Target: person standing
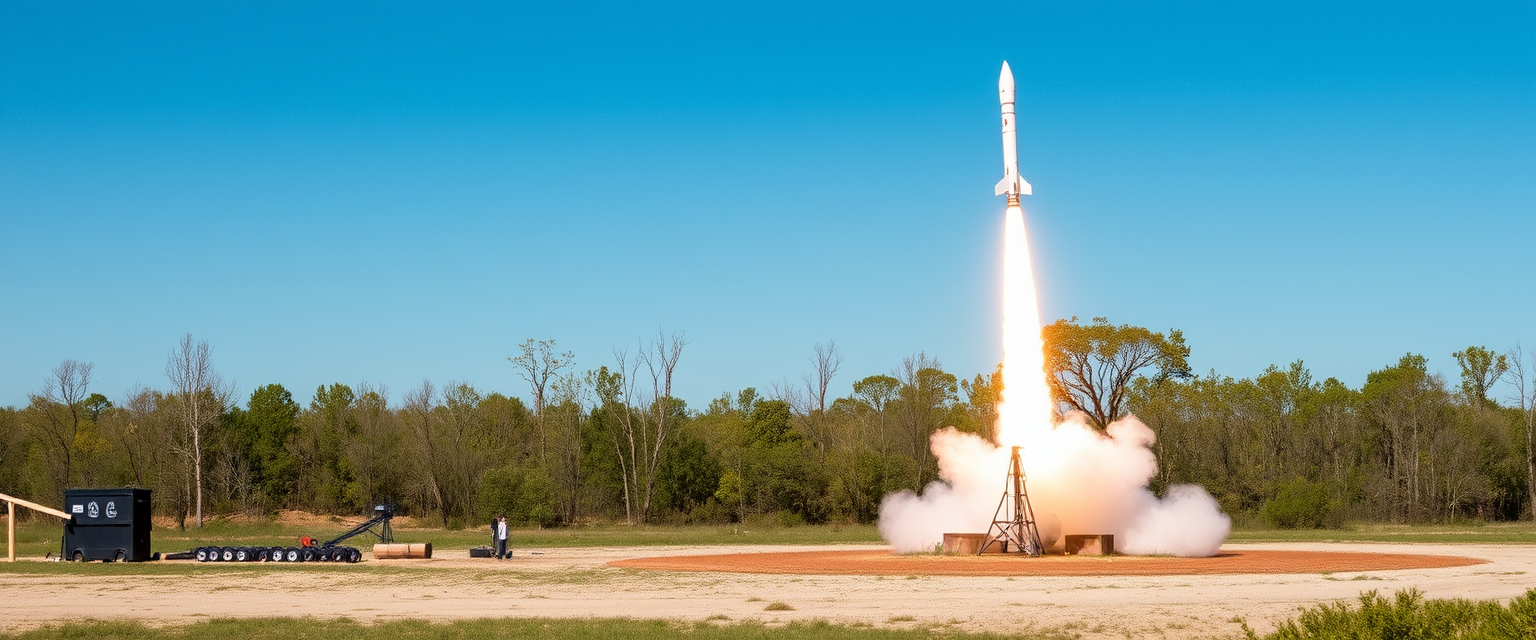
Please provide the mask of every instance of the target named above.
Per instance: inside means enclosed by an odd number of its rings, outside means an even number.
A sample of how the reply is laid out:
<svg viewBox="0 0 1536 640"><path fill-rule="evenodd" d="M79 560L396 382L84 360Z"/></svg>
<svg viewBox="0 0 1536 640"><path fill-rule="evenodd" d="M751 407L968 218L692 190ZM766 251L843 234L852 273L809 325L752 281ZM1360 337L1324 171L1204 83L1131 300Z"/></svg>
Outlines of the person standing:
<svg viewBox="0 0 1536 640"><path fill-rule="evenodd" d="M492 522L494 549L493 555L499 559L503 559L509 555L507 549L509 535L508 528L508 524L504 514L499 514Z"/></svg>

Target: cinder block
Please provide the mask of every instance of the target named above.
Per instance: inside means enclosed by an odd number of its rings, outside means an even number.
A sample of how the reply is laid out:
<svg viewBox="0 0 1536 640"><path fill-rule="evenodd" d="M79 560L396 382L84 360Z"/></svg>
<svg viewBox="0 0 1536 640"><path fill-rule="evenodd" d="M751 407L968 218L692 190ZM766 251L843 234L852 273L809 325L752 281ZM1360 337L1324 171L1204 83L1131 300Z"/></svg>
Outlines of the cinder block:
<svg viewBox="0 0 1536 640"><path fill-rule="evenodd" d="M979 533L944 533L942 549L944 553L949 553L975 555L979 553L981 546L987 534Z"/></svg>
<svg viewBox="0 0 1536 640"><path fill-rule="evenodd" d="M1114 536L1109 534L1079 534L1065 536L1065 554L1070 555L1114 555Z"/></svg>

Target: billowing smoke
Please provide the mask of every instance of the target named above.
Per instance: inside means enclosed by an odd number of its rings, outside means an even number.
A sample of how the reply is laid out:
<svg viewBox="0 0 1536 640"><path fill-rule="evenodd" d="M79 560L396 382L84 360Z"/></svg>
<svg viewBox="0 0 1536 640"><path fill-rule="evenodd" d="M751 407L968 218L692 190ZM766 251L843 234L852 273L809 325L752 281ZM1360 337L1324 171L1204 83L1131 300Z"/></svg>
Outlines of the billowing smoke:
<svg viewBox="0 0 1536 640"><path fill-rule="evenodd" d="M1022 209L1012 200L1005 217L1003 314L1004 381L996 431L997 443L1020 446L1028 492L1043 542L1049 548L1063 534L1114 534L1116 549L1125 553L1213 556L1230 532L1230 521L1204 489L1191 485L1172 486L1161 500L1146 489L1156 470L1153 431L1130 415L1109 425L1103 434L1090 427L1078 413L1053 426L1037 304ZM899 552L932 550L945 533L987 532L1002 497L1009 466L1009 447L947 428L932 435L931 447L938 460L941 481L930 484L920 496L907 490L884 497L878 525L884 539Z"/></svg>
<svg viewBox="0 0 1536 640"><path fill-rule="evenodd" d="M1175 485L1160 500L1146 488L1157 467L1152 451L1153 431L1129 415L1111 424L1103 436L1087 425L1076 413L1052 429L1033 432L1021 455L1027 477L1027 489L1042 538L1048 548L1064 534L1114 534L1118 551L1134 554L1164 554L1182 556L1213 556L1229 533L1230 521L1204 489L1193 485ZM931 483L920 495L907 491L887 495L881 505L879 524L881 535L899 552L929 551L941 542L943 533L987 531L1003 494L1008 465L1008 449L971 434L946 429L934 434L931 443L943 481Z"/></svg>

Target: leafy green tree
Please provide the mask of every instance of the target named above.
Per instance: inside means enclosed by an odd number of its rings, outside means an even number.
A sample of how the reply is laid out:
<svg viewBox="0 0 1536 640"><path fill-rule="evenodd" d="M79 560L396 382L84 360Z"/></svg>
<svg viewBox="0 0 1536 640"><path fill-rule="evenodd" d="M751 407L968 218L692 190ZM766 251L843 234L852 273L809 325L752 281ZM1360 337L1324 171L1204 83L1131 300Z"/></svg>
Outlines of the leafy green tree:
<svg viewBox="0 0 1536 640"><path fill-rule="evenodd" d="M1081 325L1075 316L1069 320L1059 320L1044 328L1042 334L1045 344L1046 365L1051 374L1049 379L1053 398L1071 409L1083 412L1095 428L1102 430L1125 413L1128 390L1133 380L1149 371L1154 382L1191 377L1187 361L1190 352L1180 330L1171 330L1165 334L1130 325L1114 326L1104 317L1094 317L1091 324Z"/></svg>
<svg viewBox="0 0 1536 640"><path fill-rule="evenodd" d="M719 487L721 474L721 465L715 457L710 456L704 440L688 431L679 431L675 439L669 441L666 452L657 472L658 506L688 518L708 504Z"/></svg>
<svg viewBox="0 0 1536 640"><path fill-rule="evenodd" d="M744 427L744 437L746 446L771 446L800 440L800 435L791 429L791 420L792 412L789 404L781 400L767 400L756 403Z"/></svg>
<svg viewBox="0 0 1536 640"><path fill-rule="evenodd" d="M1272 526L1285 529L1309 529L1322 528L1329 520L1334 508L1334 504L1325 485L1302 478L1294 478L1288 481L1280 483L1276 496L1266 502L1260 513L1261 517Z"/></svg>
<svg viewBox="0 0 1536 640"><path fill-rule="evenodd" d="M923 353L905 358L896 373L901 384L897 390L896 399L888 407L901 434L907 454L916 462L914 475L908 488L916 490L937 478L937 465L930 446L932 434L943 427L955 426L954 411L958 399L959 385L956 376L943 370L941 363Z"/></svg>
<svg viewBox="0 0 1536 640"><path fill-rule="evenodd" d="M486 470L479 479L478 505L481 512L491 517L497 514L506 514L510 523L548 525L556 521L550 480L536 461L530 461L512 464Z"/></svg>
<svg viewBox="0 0 1536 640"><path fill-rule="evenodd" d="M278 506L288 502L297 484L301 461L291 450L299 431L298 419L300 408L288 390L280 384L273 383L257 388L252 394L245 409L235 419L243 439L248 445L259 486L269 505Z"/></svg>
<svg viewBox="0 0 1536 640"><path fill-rule="evenodd" d="M357 493L351 485L355 479L349 462L343 454L343 444L356 433L356 425L353 413L356 394L350 386L339 383L318 386L302 419L299 447L302 457L307 498L328 509L336 509L348 506L346 496Z"/></svg>
<svg viewBox="0 0 1536 640"><path fill-rule="evenodd" d="M83 407L90 420L95 423L100 423L102 414L107 410L113 407L113 403L105 396L99 393L91 393L89 397L84 400Z"/></svg>
<svg viewBox="0 0 1536 640"><path fill-rule="evenodd" d="M1485 348L1477 346L1471 346L1466 349L1453 354L1460 368L1462 394L1470 402L1478 406L1495 406L1488 396L1489 391L1510 369L1508 358L1503 354L1497 354Z"/></svg>

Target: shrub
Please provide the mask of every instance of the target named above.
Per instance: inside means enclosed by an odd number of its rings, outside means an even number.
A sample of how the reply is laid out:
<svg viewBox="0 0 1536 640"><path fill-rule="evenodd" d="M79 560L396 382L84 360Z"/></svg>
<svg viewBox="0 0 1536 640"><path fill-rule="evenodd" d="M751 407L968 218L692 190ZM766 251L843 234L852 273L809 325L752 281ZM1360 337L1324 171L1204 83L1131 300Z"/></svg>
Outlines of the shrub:
<svg viewBox="0 0 1536 640"><path fill-rule="evenodd" d="M1260 511L1260 515L1266 523L1277 528L1292 529L1322 528L1334 511L1334 504L1325 485L1299 478L1279 483L1276 495L1264 504Z"/></svg>
<svg viewBox="0 0 1536 640"><path fill-rule="evenodd" d="M479 495L481 514L488 519L499 513L505 513L511 523L549 525L554 523L552 484L547 474L532 464L517 465L513 464L488 470L482 475Z"/></svg>
<svg viewBox="0 0 1536 640"><path fill-rule="evenodd" d="M1390 600L1373 590L1359 595L1357 607L1346 603L1321 604L1304 610L1296 617L1281 624L1275 632L1261 637L1244 624L1245 633L1249 639L1276 640L1382 638L1536 638L1536 589L1529 590L1505 607L1494 601L1472 601L1464 599L1428 600L1416 588L1397 592Z"/></svg>

